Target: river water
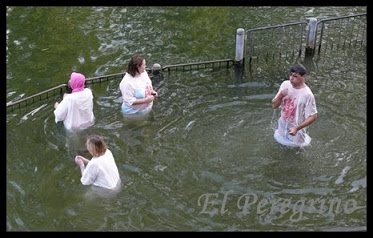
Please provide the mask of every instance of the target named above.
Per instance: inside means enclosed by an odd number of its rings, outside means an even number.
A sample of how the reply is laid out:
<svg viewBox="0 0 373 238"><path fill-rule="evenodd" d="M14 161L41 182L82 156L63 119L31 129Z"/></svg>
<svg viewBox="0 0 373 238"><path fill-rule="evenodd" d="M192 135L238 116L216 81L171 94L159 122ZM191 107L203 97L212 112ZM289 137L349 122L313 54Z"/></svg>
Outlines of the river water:
<svg viewBox="0 0 373 238"><path fill-rule="evenodd" d="M274 126L280 111L271 109L271 101L283 79L284 72L280 71L243 77L243 81L237 82L233 69L217 68L165 73L160 85L156 85L159 95L148 118L136 121L127 121L122 115L118 80L92 85L96 122L94 126L78 134L67 134L62 125L54 122L53 108L54 97L6 114L6 227L9 231L320 231L366 230L366 160L367 156L366 109L366 51L361 49L325 54L314 63L315 67L307 77L307 82L315 95L320 118L308 129L312 138L311 146L301 149L286 149L273 140ZM7 7L7 55L7 101L19 99L66 82L72 70L83 72L87 77L92 77L123 72L130 57L137 51L146 56L148 68L156 62L162 65L234 58L236 28L248 29L303 20L312 17L333 17L367 12L365 7ZM108 194L80 183L80 170L72 161L76 152L83 149L86 136L94 133L104 136L115 158L122 181L121 191L114 194Z"/></svg>

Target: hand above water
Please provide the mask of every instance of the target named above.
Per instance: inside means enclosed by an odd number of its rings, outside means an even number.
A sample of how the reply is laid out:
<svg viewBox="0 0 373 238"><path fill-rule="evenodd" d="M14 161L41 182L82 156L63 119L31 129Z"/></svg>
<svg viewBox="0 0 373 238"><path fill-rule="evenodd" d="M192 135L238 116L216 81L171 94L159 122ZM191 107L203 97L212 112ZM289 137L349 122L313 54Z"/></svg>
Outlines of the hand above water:
<svg viewBox="0 0 373 238"><path fill-rule="evenodd" d="M84 166L84 162L83 161L80 157L81 156L76 156L75 158L75 162L79 167Z"/></svg>

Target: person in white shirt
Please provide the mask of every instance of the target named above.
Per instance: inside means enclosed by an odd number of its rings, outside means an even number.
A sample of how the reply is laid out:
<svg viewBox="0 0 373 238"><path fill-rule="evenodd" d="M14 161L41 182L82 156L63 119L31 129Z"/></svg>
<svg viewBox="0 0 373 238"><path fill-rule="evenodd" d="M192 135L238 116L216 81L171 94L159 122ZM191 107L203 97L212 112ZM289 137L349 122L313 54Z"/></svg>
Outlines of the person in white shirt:
<svg viewBox="0 0 373 238"><path fill-rule="evenodd" d="M315 122L318 116L315 99L314 95L309 87L305 84L306 78L306 70L304 66L300 64L296 64L290 68L289 80L285 80L281 85L276 95L272 100L272 108L275 109L281 105L281 115L278 121L278 129L275 130L274 137L276 141L284 145L292 147L303 147L309 145L311 141L311 137L308 135L307 130L308 126Z"/></svg>
<svg viewBox="0 0 373 238"><path fill-rule="evenodd" d="M137 54L132 56L128 65L127 71L119 85L120 90L122 95L123 101L121 108L122 112L126 115L140 115L140 116L148 114L152 108L154 99L158 96L157 92L153 90L152 83L146 71L146 60L141 56Z"/></svg>
<svg viewBox="0 0 373 238"><path fill-rule="evenodd" d="M95 118L93 112L93 95L91 89L84 87L85 83L85 76L80 73L73 72L70 77L69 84L72 89L72 93L65 93L63 99L60 103L56 102L54 108L55 122L63 121L65 128L70 131L79 131L87 128L93 125Z"/></svg>
<svg viewBox="0 0 373 238"><path fill-rule="evenodd" d="M118 170L112 152L108 148L102 137L95 135L91 135L87 137L86 144L86 148L93 157L90 161L82 156L78 155L75 158L75 162L80 168L82 176L80 180L83 185L93 185L111 190L116 189L120 182L120 178Z"/></svg>

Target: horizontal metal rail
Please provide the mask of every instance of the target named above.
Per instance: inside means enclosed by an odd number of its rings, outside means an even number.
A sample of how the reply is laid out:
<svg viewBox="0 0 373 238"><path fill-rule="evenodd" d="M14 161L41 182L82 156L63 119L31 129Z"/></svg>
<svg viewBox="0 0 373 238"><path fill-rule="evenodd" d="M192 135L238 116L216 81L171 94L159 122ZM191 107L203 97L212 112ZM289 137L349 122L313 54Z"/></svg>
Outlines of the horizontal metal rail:
<svg viewBox="0 0 373 238"><path fill-rule="evenodd" d="M303 24L307 24L307 21L300 21L298 22L290 23L277 25L273 26L261 27L247 30L246 33L248 33L258 31L272 29L281 28L291 26Z"/></svg>
<svg viewBox="0 0 373 238"><path fill-rule="evenodd" d="M216 66L217 65L220 67L222 67L222 65L226 66L228 68L234 64L234 61L231 59L223 59L221 60L217 60L200 62L190 63L180 64L170 65L162 67L161 71L167 70L169 71L175 69L173 70L177 70L181 68L183 70L190 70L194 68L194 69L207 68L211 67L212 68Z"/></svg>
<svg viewBox="0 0 373 238"><path fill-rule="evenodd" d="M122 79L125 73L115 73L117 74L112 74L108 75L100 76L95 77L86 79L86 83L89 84L99 83L104 82L115 79Z"/></svg>
<svg viewBox="0 0 373 238"><path fill-rule="evenodd" d="M364 13L360 14L352 15L341 17L332 17L318 20L318 24L323 22L337 20L349 18L354 17L367 16L367 13Z"/></svg>
<svg viewBox="0 0 373 238"><path fill-rule="evenodd" d="M63 95L67 90L67 84L62 84L57 86L22 99L15 101L11 101L6 103L7 109L12 111L16 108L20 109L22 105L25 106L35 102L37 99L40 101L44 99L47 99L53 96L58 95ZM215 67L217 64L220 68L223 65L228 68L234 64L234 61L231 59L224 59L222 60L217 60L201 62L189 63L184 64L168 65L159 69L163 71L182 68L184 70L196 68L198 69L201 68ZM86 79L86 83L87 85L109 81L109 80L122 79L125 74L125 72L119 73L89 78ZM146 71L151 74L152 70L147 67Z"/></svg>
<svg viewBox="0 0 373 238"><path fill-rule="evenodd" d="M52 96L56 95L56 92L60 94L62 94L65 89L66 91L67 85L68 84L62 84L57 86L56 86L47 90L43 91L28 97L12 102L14 101L7 102L6 106L12 110L17 107L18 107L19 110L22 104L26 106L32 103L37 99L41 100L44 99L50 98Z"/></svg>

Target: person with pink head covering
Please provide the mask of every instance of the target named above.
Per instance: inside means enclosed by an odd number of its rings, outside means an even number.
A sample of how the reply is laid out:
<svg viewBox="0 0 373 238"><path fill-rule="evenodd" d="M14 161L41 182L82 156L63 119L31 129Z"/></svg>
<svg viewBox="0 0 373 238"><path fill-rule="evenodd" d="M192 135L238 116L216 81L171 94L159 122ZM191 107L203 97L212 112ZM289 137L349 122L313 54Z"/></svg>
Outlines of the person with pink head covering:
<svg viewBox="0 0 373 238"><path fill-rule="evenodd" d="M85 82L85 76L82 74L73 72L71 75L69 82L70 87L72 88L72 92L77 92L82 91L84 90Z"/></svg>
<svg viewBox="0 0 373 238"><path fill-rule="evenodd" d="M95 118L93 112L93 95L91 89L85 87L85 76L80 73L73 72L70 77L69 84L72 90L72 93L64 95L63 99L60 103L56 102L54 108L55 122L63 121L65 128L70 131L79 131L87 128L93 125Z"/></svg>

